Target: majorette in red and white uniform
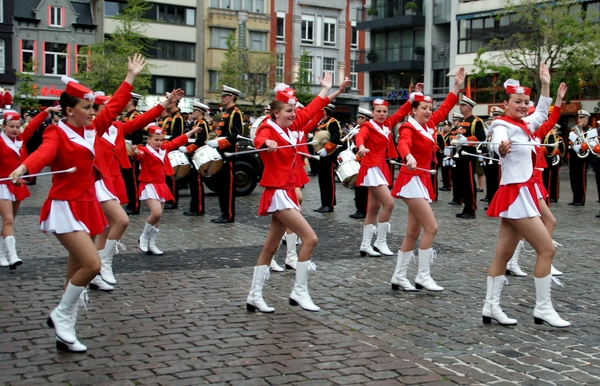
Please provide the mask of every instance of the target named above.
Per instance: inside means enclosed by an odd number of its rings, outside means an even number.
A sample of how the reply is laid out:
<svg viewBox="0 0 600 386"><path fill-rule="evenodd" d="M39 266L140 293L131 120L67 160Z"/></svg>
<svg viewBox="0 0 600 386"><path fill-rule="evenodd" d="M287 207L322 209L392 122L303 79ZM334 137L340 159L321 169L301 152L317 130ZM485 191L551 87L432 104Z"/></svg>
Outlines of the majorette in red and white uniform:
<svg viewBox="0 0 600 386"><path fill-rule="evenodd" d="M517 219L540 216L538 199L542 197L542 193L536 183L533 173L537 159L536 148L531 146L511 146L511 152L500 158L501 172L500 186L488 208L487 215L493 217L499 217ZM541 95L536 111L531 115L521 120L516 120L510 117L506 116L494 120L490 128L493 132L491 141L498 144L502 141L525 142L533 141L532 135L538 127L546 121L549 107L552 99ZM530 89L525 87L508 85L507 94L516 93L529 95ZM494 151L498 153L498 145L492 145ZM540 182L539 186L544 186Z"/></svg>
<svg viewBox="0 0 600 386"><path fill-rule="evenodd" d="M399 131L399 137L397 149L404 164L407 155L410 154L415 158L418 168L430 170L432 161L436 159L435 155L436 147L435 132L436 134L436 125L447 117L449 113L458 101L457 95L451 92L446 98L440 108L433 113L427 122L426 127L421 126L414 118L410 117L408 121L402 124ZM404 166L400 169L399 174L392 191L393 198L424 198L431 202L434 195L430 172L422 170L410 170ZM418 93L413 93L413 100L418 101L431 102L431 97Z"/></svg>
<svg viewBox="0 0 600 386"><path fill-rule="evenodd" d="M287 148L279 148L273 152L261 151L260 156L264 166L263 174L259 184L265 188L260 200L258 214L263 217L275 211L292 208L299 210L295 189L298 185L296 163L303 159L297 155L298 150L295 146ZM298 111L295 119L289 128L282 128L270 118L265 119L257 130L254 143L257 148L261 148L267 140L277 141L278 146L282 146L299 143L300 132L306 134L306 130L310 130L307 124L317 112L330 103L329 97L317 97L305 108ZM297 103L293 88L277 92L276 99L289 104Z"/></svg>
<svg viewBox="0 0 600 386"><path fill-rule="evenodd" d="M40 128L49 114L46 112L42 111L33 118L27 125L23 133L19 134L14 140L12 139L2 131L0 135L0 178L8 177L15 169L27 159L28 155L26 144L38 128ZM0 199L12 201L21 201L30 196L29 190L25 184L19 185L15 185L9 180L5 181L0 181ZM5 123L12 120L20 121L20 117L19 113L13 110L4 110L3 117Z"/></svg>
<svg viewBox="0 0 600 386"><path fill-rule="evenodd" d="M367 186L392 185L392 176L389 168L386 162L388 158L397 158L398 156L393 138L392 129L403 119L408 115L411 110L411 104L408 100L401 108L385 120L382 125L376 122L372 119L362 124L354 139L357 147L363 146L370 151L364 155L361 160L356 186ZM388 102L378 98L372 102L373 106L382 105L388 106Z"/></svg>
<svg viewBox="0 0 600 386"><path fill-rule="evenodd" d="M175 174L167 155L169 152L175 150L188 143L188 138L184 133L168 142L166 140L156 152L150 145L140 146L138 148L139 153L137 159L140 164L140 174L139 178L140 184L140 200L155 199L164 202L173 200L173 197L166 183L166 175L171 176ZM163 132L159 126L151 126L147 128L149 134L159 134Z"/></svg>
<svg viewBox="0 0 600 386"><path fill-rule="evenodd" d="M310 180L305 168L307 156L301 154L299 153L309 154L308 146L305 144L296 147L297 151L297 161L294 163L295 169L294 173L296 177L296 187L304 187ZM324 115L324 110L321 108L301 130L296 131L298 135L297 143L306 143L306 133L317 127ZM305 108L298 101L297 112Z"/></svg>

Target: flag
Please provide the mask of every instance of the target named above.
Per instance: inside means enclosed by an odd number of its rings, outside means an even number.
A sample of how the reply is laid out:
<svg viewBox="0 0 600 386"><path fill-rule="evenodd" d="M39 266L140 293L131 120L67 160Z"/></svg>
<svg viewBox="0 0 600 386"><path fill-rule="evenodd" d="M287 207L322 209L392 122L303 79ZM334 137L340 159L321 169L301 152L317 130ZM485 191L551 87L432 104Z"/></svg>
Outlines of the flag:
<svg viewBox="0 0 600 386"><path fill-rule="evenodd" d="M472 99L471 94L470 79L471 78L467 77L467 82L466 86L465 95L467 98Z"/></svg>

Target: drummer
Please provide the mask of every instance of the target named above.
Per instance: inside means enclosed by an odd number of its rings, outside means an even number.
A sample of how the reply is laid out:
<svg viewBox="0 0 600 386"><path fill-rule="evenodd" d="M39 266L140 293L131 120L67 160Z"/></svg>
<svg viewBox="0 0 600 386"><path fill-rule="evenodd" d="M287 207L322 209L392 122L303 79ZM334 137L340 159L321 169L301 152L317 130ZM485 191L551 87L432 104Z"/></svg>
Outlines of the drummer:
<svg viewBox="0 0 600 386"><path fill-rule="evenodd" d="M194 141L185 148L187 154L191 157L197 149L206 145L209 133L209 124L205 117L210 111L209 106L199 102L193 102L193 109L192 113L193 121L193 128L200 127L199 131L191 137ZM186 216L203 216L205 212L204 190L200 174L196 168L191 168L188 178L191 198L189 210L182 213Z"/></svg>
<svg viewBox="0 0 600 386"><path fill-rule="evenodd" d="M163 129L158 126L149 126L148 131L148 138L146 146L141 146L134 149L133 157L139 160L141 169L140 176L140 200L145 201L150 211L143 232L139 238L139 249L148 254L160 255L164 253L156 247L156 239L159 232L158 228L165 202L174 200L166 181L167 175L172 176L174 172L167 155L167 153L187 144L190 137L200 130L201 126L196 126L192 130L175 138L169 142L163 142Z"/></svg>

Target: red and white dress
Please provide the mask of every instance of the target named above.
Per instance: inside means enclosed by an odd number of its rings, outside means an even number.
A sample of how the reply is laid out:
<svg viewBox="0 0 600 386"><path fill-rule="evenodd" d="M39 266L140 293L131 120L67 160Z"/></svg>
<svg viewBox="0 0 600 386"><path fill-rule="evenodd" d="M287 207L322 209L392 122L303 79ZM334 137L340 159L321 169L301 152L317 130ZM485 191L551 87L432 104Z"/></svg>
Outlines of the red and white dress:
<svg viewBox="0 0 600 386"><path fill-rule="evenodd" d="M17 136L15 140L12 139L2 131L0 134L0 178L8 177L13 171L27 159L28 153L25 145L48 116L47 112L40 112L27 125L23 133ZM9 180L5 181L0 181L0 199L12 201L22 201L30 196L29 190L25 184L19 185L15 185Z"/></svg>
<svg viewBox="0 0 600 386"><path fill-rule="evenodd" d="M273 152L262 151L260 155L264 168L260 183L265 188L261 196L258 212L259 216L264 216L277 211L287 209L294 209L299 210L299 206L295 191L295 187L299 187L297 175L298 171L296 163L304 161L298 154L298 150L295 146L287 148L279 148ZM254 143L257 148L261 148L267 140L277 141L278 147L299 143L300 133L306 134L310 129L307 124L313 116L330 102L328 97L323 98L317 97L305 108L299 111L292 125L287 129L282 128L269 118L265 119L257 130Z"/></svg>
<svg viewBox="0 0 600 386"><path fill-rule="evenodd" d="M168 142L163 142L162 146L157 151L148 145L138 147L139 152L137 159L140 164L140 174L139 178L140 184L140 200L154 199L163 202L172 201L173 197L166 183L166 175L170 176L174 175L174 171L167 156L169 152L187 144L189 138L184 134Z"/></svg>
<svg viewBox="0 0 600 386"><path fill-rule="evenodd" d="M407 155L410 154L414 157L417 163L417 167L425 170L410 170L404 166L400 169L399 174L392 191L393 198L424 198L430 203L434 194L430 173L426 170L430 169L432 161L435 157L436 148L435 129L436 125L447 117L451 109L455 106L458 101L457 95L450 92L439 109L433 112L425 127L420 124L412 117L400 127L399 139L397 148L402 160L405 160Z"/></svg>
<svg viewBox="0 0 600 386"><path fill-rule="evenodd" d="M544 184L543 177L543 170L548 167L545 154L547 150L545 147L540 146L535 149L537 157L535 167L533 173L534 179L538 190L541 196L538 196L538 199L545 199L549 195ZM548 120L541 125L533 134L532 137L536 142L540 143L543 139L553 128L560 118L561 114L561 108L558 106L554 106L553 110Z"/></svg>

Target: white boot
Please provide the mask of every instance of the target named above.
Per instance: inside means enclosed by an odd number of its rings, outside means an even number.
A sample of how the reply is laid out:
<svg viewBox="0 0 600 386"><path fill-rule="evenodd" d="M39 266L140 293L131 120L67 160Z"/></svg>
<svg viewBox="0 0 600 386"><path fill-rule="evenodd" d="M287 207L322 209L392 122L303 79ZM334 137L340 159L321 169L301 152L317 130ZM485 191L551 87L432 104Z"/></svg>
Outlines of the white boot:
<svg viewBox="0 0 600 386"><path fill-rule="evenodd" d="M50 314L47 323L50 327L54 327L57 340L57 348L64 349L68 345L77 346L77 340L75 330L75 326L80 300L85 303L87 295L83 286L76 286L69 282L65 291L59 304Z"/></svg>
<svg viewBox="0 0 600 386"><path fill-rule="evenodd" d="M391 226L388 221L384 223L379 223L377 229L377 238L374 244L373 249L378 252L379 252L383 255L388 256L393 256L394 254L388 247L386 242L387 234L391 232Z"/></svg>
<svg viewBox="0 0 600 386"><path fill-rule="evenodd" d="M139 244L139 248L142 252L147 253L148 251L148 246L150 230L154 227L150 224L146 223L143 231L138 240Z"/></svg>
<svg viewBox="0 0 600 386"><path fill-rule="evenodd" d="M0 236L0 267L8 267L9 265L8 261L6 257L6 251L4 243L4 238Z"/></svg>
<svg viewBox="0 0 600 386"><path fill-rule="evenodd" d="M553 327L561 327L559 328L569 327L571 323L562 319L554 309L551 300L551 285L552 281L556 282L558 285L562 286L559 280L549 275L547 277L541 278L534 277L536 292L536 302L533 313L535 324L543 324L544 321Z"/></svg>
<svg viewBox="0 0 600 386"><path fill-rule="evenodd" d="M10 266L10 270L15 270L17 266L22 265L22 260L18 257L16 249L16 241L14 236L8 236L4 238L4 242L6 250L6 254L9 266Z"/></svg>
<svg viewBox="0 0 600 386"><path fill-rule="evenodd" d="M523 272L520 267L518 263L519 255L521 250L524 250L524 240L520 240L513 254L512 258L508 261L506 269L506 275L511 274L515 276L523 277L527 276L527 273Z"/></svg>
<svg viewBox="0 0 600 386"><path fill-rule="evenodd" d="M364 226L363 231L363 237L362 242L360 248L360 255L365 257L368 253L369 256L380 256L380 254L373 249L371 245L372 236L377 232L375 227L372 223Z"/></svg>
<svg viewBox="0 0 600 386"><path fill-rule="evenodd" d="M552 264L551 266L551 275L554 276L559 276L563 275L563 272L558 270L559 269L556 269Z"/></svg>
<svg viewBox="0 0 600 386"><path fill-rule="evenodd" d="M247 298L247 311L254 312L257 308L260 312L267 313L271 313L275 311L274 307L269 307L265 302L262 296L262 290L265 282L269 277L269 268L266 264L261 266L254 266L254 272L252 282L249 294Z"/></svg>
<svg viewBox="0 0 600 386"><path fill-rule="evenodd" d="M490 324L492 319L497 321L501 325L513 325L517 324L517 320L508 317L502 310L500 306L500 295L504 284L508 284L508 281L504 275L496 277L487 276L487 284L486 299L482 311L483 324Z"/></svg>
<svg viewBox="0 0 600 386"><path fill-rule="evenodd" d="M415 279L415 285L418 290L424 288L430 291L441 291L445 288L437 285L435 281L431 278L430 273L430 266L434 259L437 255L435 251L431 248L425 250L418 249L418 254L419 264L418 273Z"/></svg>
<svg viewBox="0 0 600 386"><path fill-rule="evenodd" d="M279 266L274 257L273 257L271 261L270 268L272 271L279 272L284 272L285 270L280 266Z"/></svg>
<svg viewBox="0 0 600 386"><path fill-rule="evenodd" d="M106 240L105 247L103 250L99 251L99 253L101 260L101 268L100 275L102 279L108 284L113 285L117 283L116 279L115 279L113 274L112 265L113 257L116 252L116 246L118 242L117 240Z"/></svg>
<svg viewBox="0 0 600 386"><path fill-rule="evenodd" d="M101 276L102 275L97 275L89 284L89 288L93 290L97 290L109 292L113 290L114 289L112 285L108 284Z"/></svg>
<svg viewBox="0 0 600 386"><path fill-rule="evenodd" d="M149 236L148 239L148 250L147 254L150 255L154 254L155 255L162 255L165 253L156 247L156 239L159 232L159 229L153 226L152 226L150 230Z"/></svg>
<svg viewBox="0 0 600 386"><path fill-rule="evenodd" d="M296 250L296 244L297 236L295 233L285 234L286 240L286 249L287 247L285 263L286 269L296 269L296 266L298 258Z"/></svg>
<svg viewBox="0 0 600 386"><path fill-rule="evenodd" d="M310 260L303 262L297 262L295 282L294 287L289 296L289 303L293 306L299 305L306 310L315 312L320 310L320 308L314 304L309 293L307 284L308 278L308 272L317 268Z"/></svg>
<svg viewBox="0 0 600 386"><path fill-rule="evenodd" d="M416 292L417 290L410 282L406 277L407 271L409 265L411 260L414 261L414 255L412 251L404 252L399 250L398 253L397 262L394 273L391 280L392 288L394 290L399 290L401 287L404 291L411 292Z"/></svg>

